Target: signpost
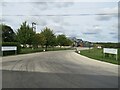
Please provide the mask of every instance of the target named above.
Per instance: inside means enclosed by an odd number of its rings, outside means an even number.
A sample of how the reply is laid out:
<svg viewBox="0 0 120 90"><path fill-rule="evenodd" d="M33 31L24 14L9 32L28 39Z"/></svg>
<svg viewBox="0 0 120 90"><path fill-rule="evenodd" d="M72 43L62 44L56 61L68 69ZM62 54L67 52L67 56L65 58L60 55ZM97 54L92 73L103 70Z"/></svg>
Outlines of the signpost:
<svg viewBox="0 0 120 90"><path fill-rule="evenodd" d="M15 46L2 46L1 50L4 51L14 51L15 49L15 54L17 54L16 50L17 52L17 47Z"/></svg>
<svg viewBox="0 0 120 90"><path fill-rule="evenodd" d="M116 61L118 57L117 58L118 50L119 49L109 48L103 48L103 53L114 54L116 55Z"/></svg>

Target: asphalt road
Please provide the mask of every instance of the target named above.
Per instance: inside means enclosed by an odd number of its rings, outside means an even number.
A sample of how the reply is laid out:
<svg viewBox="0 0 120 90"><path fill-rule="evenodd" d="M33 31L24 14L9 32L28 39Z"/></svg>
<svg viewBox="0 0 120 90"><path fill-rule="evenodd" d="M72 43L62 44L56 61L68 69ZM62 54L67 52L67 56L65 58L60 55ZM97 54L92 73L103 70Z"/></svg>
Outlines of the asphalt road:
<svg viewBox="0 0 120 90"><path fill-rule="evenodd" d="M3 81L2 79L3 88L117 88L118 86L118 66L116 65L111 64L95 60L79 55L73 51L72 50L68 50L66 51L57 51L43 52L31 54L21 55L13 56L3 57L2 66L2 72Z"/></svg>

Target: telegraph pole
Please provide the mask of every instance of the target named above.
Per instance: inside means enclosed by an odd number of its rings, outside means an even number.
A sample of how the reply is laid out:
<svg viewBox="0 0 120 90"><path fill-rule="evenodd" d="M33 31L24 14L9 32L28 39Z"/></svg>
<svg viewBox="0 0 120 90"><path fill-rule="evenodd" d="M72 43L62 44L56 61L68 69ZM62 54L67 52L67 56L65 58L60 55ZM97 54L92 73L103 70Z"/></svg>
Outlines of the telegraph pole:
<svg viewBox="0 0 120 90"><path fill-rule="evenodd" d="M33 31L37 32L36 31L36 23L34 22L32 22L32 27Z"/></svg>

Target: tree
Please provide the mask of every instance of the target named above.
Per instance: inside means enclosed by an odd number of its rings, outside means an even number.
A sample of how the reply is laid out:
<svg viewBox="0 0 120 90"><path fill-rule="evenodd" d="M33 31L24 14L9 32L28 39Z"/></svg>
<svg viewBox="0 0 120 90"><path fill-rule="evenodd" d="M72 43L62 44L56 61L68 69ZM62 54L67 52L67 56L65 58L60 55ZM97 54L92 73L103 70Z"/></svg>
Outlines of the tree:
<svg viewBox="0 0 120 90"><path fill-rule="evenodd" d="M57 38L58 45L63 46L68 46L72 45L73 42L64 35L62 34L63 35L58 35Z"/></svg>
<svg viewBox="0 0 120 90"><path fill-rule="evenodd" d="M51 41L50 45L54 48L54 46L57 46L57 39L55 35L54 35Z"/></svg>
<svg viewBox="0 0 120 90"><path fill-rule="evenodd" d="M65 45L67 46L71 46L73 44L73 40L72 42L71 40L67 38L66 41Z"/></svg>
<svg viewBox="0 0 120 90"><path fill-rule="evenodd" d="M0 28L2 31L2 41L5 42L14 42L15 40L15 34L13 30L10 26L1 24L0 27Z"/></svg>
<svg viewBox="0 0 120 90"><path fill-rule="evenodd" d="M26 20L25 23L24 21L18 30L16 34L17 41L24 45L25 47L26 45L27 44L32 45L34 40L35 31L33 31L33 28L28 25L30 24L27 24Z"/></svg>
<svg viewBox="0 0 120 90"><path fill-rule="evenodd" d="M45 43L45 36L43 34L39 33L38 33L34 35L34 42L33 43L34 47L38 47L38 45L41 45L43 47Z"/></svg>
<svg viewBox="0 0 120 90"><path fill-rule="evenodd" d="M60 47L63 46L65 46L66 40L66 36L62 34L63 35L58 35L57 38L58 45L60 45Z"/></svg>
<svg viewBox="0 0 120 90"><path fill-rule="evenodd" d="M55 36L52 30L51 29L46 27L45 30L44 28L42 32L41 30L41 34L44 35L45 39L45 43L46 49L47 51L47 47L50 45L52 45L53 41L55 37Z"/></svg>

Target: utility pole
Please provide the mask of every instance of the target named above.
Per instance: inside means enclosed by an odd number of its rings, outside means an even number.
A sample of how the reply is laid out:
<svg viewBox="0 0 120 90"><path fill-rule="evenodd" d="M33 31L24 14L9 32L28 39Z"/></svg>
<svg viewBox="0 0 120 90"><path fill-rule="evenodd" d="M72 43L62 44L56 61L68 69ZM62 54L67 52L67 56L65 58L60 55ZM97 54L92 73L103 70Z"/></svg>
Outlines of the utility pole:
<svg viewBox="0 0 120 90"><path fill-rule="evenodd" d="M37 32L36 31L36 23L34 22L32 22L32 25L33 31Z"/></svg>

